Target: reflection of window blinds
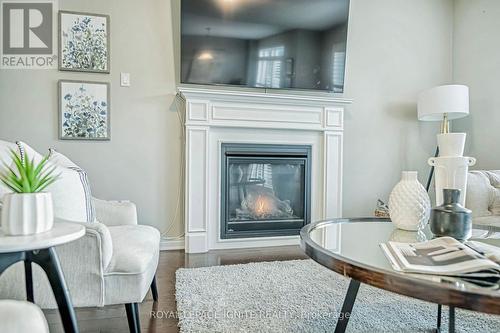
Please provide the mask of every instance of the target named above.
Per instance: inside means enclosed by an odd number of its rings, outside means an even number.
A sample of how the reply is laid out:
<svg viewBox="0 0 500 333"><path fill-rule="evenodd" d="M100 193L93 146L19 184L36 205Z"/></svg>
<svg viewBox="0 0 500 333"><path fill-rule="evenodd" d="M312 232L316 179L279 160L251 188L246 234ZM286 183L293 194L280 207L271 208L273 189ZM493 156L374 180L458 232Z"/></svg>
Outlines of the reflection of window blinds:
<svg viewBox="0 0 500 333"><path fill-rule="evenodd" d="M264 171L264 178L265 182L264 186L268 188L273 189L273 184L272 180L273 175L272 172L272 168L271 164L266 164L265 163L263 173Z"/></svg>
<svg viewBox="0 0 500 333"><path fill-rule="evenodd" d="M285 50L283 46L268 48L259 50L259 59L257 67L257 76L256 85L260 87L264 87L279 88L281 85L281 76L283 59Z"/></svg>
<svg viewBox="0 0 500 333"><path fill-rule="evenodd" d="M263 186L271 189L273 188L272 175L272 168L271 164L250 164L249 167L249 179L247 180L263 180L264 182Z"/></svg>
<svg viewBox="0 0 500 333"><path fill-rule="evenodd" d="M333 55L332 77L333 87L333 91L336 92L343 92L344 79L345 57L346 53L344 52L334 52Z"/></svg>

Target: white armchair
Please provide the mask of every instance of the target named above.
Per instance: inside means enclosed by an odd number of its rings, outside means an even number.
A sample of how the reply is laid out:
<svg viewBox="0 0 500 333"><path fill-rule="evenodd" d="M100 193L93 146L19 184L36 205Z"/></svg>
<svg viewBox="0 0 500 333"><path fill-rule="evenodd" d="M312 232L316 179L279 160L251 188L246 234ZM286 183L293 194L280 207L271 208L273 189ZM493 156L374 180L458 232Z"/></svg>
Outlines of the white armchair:
<svg viewBox="0 0 500 333"><path fill-rule="evenodd" d="M98 222L90 223L79 223L86 227L86 235L75 241L56 248L74 307L98 307L125 303L130 332L140 332L138 306L144 299L151 286L154 301L158 298L155 277L159 255L160 232L156 229L145 225L138 225L135 204L128 202L94 200ZM19 277L23 275L24 267L22 263L11 266L0 278L0 298L26 299L24 283ZM34 302L43 308L56 308L56 304L46 277L39 267L34 266L33 270Z"/></svg>
<svg viewBox="0 0 500 333"><path fill-rule="evenodd" d="M140 331L138 311L138 303L142 302L151 286L154 301L158 299L155 277L159 256L160 232L151 226L138 225L136 207L133 203L125 201L106 201L92 198L88 180L85 172L65 156L51 149L49 162L58 167L61 176L59 180L46 190L53 195L55 215L59 218L78 222L86 228L85 236L75 241L56 248L67 285L71 294L72 302L75 307L98 307L125 303L130 331L135 333ZM25 283L20 277L24 275L24 266L22 262L12 266L0 276L0 298L15 299L26 299ZM43 308L56 308L56 303L47 279L39 266L33 266L33 281L34 301ZM23 142L12 143L0 140L0 159L9 165L9 150L18 150L21 155L25 154L39 162L43 157L32 148ZM0 200L7 189L0 187ZM93 214L95 208L95 219Z"/></svg>

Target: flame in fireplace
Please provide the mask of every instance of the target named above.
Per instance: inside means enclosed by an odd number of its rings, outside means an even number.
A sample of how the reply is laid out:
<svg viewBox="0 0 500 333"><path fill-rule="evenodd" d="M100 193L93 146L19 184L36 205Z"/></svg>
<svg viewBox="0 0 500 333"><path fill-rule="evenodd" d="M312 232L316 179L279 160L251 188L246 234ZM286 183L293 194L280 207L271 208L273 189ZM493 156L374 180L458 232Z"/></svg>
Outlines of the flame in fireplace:
<svg viewBox="0 0 500 333"><path fill-rule="evenodd" d="M267 198L266 198L261 195L259 195L256 201L255 208L255 212L257 216L263 216L267 215L270 211L269 203Z"/></svg>
<svg viewBox="0 0 500 333"><path fill-rule="evenodd" d="M281 219L296 218L290 205L290 200L280 200L273 191L262 186L248 186L245 198L241 201L240 208L236 208L237 219L242 220L272 220Z"/></svg>

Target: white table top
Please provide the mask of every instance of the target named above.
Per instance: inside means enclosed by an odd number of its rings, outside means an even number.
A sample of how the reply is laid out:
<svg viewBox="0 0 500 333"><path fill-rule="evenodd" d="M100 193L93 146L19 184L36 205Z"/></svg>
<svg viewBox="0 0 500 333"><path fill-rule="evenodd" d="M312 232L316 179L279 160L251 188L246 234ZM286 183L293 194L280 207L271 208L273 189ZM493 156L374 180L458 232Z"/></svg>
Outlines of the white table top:
<svg viewBox="0 0 500 333"><path fill-rule="evenodd" d="M53 228L49 231L37 234L22 236L8 236L4 235L0 227L0 253L18 252L23 251L28 251L47 248L67 243L75 240L85 235L85 228L79 224L56 219Z"/></svg>

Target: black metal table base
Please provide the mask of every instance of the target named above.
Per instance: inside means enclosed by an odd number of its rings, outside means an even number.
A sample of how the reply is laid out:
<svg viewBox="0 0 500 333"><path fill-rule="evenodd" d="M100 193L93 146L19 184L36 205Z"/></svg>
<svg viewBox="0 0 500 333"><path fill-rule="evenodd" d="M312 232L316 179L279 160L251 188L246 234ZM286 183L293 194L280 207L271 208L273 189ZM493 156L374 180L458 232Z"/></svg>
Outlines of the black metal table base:
<svg viewBox="0 0 500 333"><path fill-rule="evenodd" d="M436 333L440 333L441 331L442 312L442 305L440 304L438 304L437 318Z"/></svg>
<svg viewBox="0 0 500 333"><path fill-rule="evenodd" d="M455 307L450 306L449 309L449 325L448 332L450 333L454 333L455 331ZM441 333L442 312L442 305L438 304L437 318L436 333Z"/></svg>
<svg viewBox="0 0 500 333"><path fill-rule="evenodd" d="M360 286L360 282L356 280L351 279L344 301L335 329L335 333L344 333L347 327L348 323L357 295Z"/></svg>
<svg viewBox="0 0 500 333"><path fill-rule="evenodd" d="M31 262L27 261L24 261L25 273L25 279L26 297L28 302L34 303L33 287L32 272L32 267Z"/></svg>
<svg viewBox="0 0 500 333"><path fill-rule="evenodd" d="M449 333L454 333L455 331L455 308L450 306L449 309Z"/></svg>
<svg viewBox="0 0 500 333"><path fill-rule="evenodd" d="M64 329L66 333L78 333L78 329L76 317L71 301L69 293L55 249L51 248L32 251L25 251L6 253L0 253L0 275L10 266L20 261L24 261L26 276L26 285L27 301L34 302L33 296L32 271L32 263L36 263L43 269L46 274L54 295L59 311Z"/></svg>
<svg viewBox="0 0 500 333"><path fill-rule="evenodd" d="M358 292L360 286L360 282L356 280L352 279L351 280L345 297L341 311L339 315L335 329L335 333L345 333L352 311ZM449 333L455 333L455 308L451 306L449 308ZM438 303L437 325L436 332L439 333L441 332L442 305Z"/></svg>

